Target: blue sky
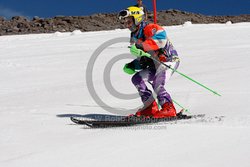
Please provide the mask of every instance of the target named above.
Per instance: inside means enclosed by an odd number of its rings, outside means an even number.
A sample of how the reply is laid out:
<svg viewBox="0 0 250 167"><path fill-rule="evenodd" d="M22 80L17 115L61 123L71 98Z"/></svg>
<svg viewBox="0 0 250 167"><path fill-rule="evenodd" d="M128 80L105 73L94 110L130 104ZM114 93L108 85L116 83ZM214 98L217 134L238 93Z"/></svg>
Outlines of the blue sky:
<svg viewBox="0 0 250 167"><path fill-rule="evenodd" d="M73 15L77 16L88 15L96 13L102 13L117 12L124 8L129 6L135 4L136 0L0 0L0 16L3 16L9 19L13 16L22 15L31 18L38 16L43 18L52 17L58 15L62 15L66 16ZM229 15L250 14L250 0L157 0L157 9L160 10L173 9L177 9L197 13L208 15ZM144 4L152 11L152 0L143 0Z"/></svg>

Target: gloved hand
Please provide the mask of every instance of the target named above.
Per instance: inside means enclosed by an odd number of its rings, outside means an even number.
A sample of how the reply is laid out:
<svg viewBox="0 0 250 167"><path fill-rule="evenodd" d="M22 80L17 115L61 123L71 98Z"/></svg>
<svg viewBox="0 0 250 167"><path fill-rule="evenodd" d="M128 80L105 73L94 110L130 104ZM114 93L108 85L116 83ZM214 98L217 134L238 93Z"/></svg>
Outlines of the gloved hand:
<svg viewBox="0 0 250 167"><path fill-rule="evenodd" d="M150 57L151 55L150 54L143 51L144 50L139 49L134 45L133 44L130 48L130 53L135 56L138 57L147 56L145 57Z"/></svg>
<svg viewBox="0 0 250 167"><path fill-rule="evenodd" d="M133 67L131 63L127 63L127 65L126 63L123 69L124 72L130 75L134 74L136 72L134 67Z"/></svg>

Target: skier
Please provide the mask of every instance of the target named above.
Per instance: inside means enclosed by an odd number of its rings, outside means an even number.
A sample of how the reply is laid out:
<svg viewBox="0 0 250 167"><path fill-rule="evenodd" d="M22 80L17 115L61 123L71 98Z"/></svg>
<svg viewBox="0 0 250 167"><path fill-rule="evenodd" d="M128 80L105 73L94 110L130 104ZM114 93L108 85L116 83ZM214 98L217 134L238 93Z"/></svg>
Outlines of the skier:
<svg viewBox="0 0 250 167"><path fill-rule="evenodd" d="M137 4L134 5L134 6L142 9L144 13L144 21L147 21L148 17L148 11L146 7L142 2L142 0L137 0ZM133 36L133 32L131 32L130 41L130 45L134 44L135 42Z"/></svg>
<svg viewBox="0 0 250 167"><path fill-rule="evenodd" d="M180 62L176 51L171 43L167 37L166 31L162 27L157 24L149 24L143 20L145 16L142 9L137 7L131 6L124 10L119 13L119 19L123 19L126 27L133 33L132 37L136 44L131 45L130 52L134 55L138 57L131 62L126 64L123 68L124 72L132 75L132 83L134 84L138 91L144 106L136 112L135 116L148 116L158 118L172 117L176 116L176 110L173 104L173 102L169 94L164 87L165 83L169 80L173 73L174 72L158 62L149 57L155 57L158 61L162 62L175 69L177 69ZM146 82L151 84L159 102L161 109L159 109L157 103L152 94L152 91L147 87Z"/></svg>

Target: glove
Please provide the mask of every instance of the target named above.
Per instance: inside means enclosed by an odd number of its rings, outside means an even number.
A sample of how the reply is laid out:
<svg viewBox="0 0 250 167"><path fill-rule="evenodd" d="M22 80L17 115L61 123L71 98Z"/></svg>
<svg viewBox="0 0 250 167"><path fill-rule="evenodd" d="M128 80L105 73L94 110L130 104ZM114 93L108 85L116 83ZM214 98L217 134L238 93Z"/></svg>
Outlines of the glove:
<svg viewBox="0 0 250 167"><path fill-rule="evenodd" d="M137 46L133 45L132 45L130 49L130 53L135 56L138 57L147 56L145 57L150 57L152 56L148 53L146 53L142 50L135 47Z"/></svg>
<svg viewBox="0 0 250 167"><path fill-rule="evenodd" d="M125 65L123 69L124 72L130 75L134 74L136 71L135 72L135 68L132 67L131 64L132 63L129 63L125 64Z"/></svg>

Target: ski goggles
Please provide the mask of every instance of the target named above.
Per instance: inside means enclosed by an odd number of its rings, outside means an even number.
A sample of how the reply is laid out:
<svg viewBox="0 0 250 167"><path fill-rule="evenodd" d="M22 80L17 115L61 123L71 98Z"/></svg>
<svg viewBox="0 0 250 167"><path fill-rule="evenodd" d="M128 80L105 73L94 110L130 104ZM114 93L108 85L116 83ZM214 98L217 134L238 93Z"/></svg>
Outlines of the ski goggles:
<svg viewBox="0 0 250 167"><path fill-rule="evenodd" d="M135 15L142 15L145 13L142 11L135 11L123 10L119 12L118 18L120 19Z"/></svg>
<svg viewBox="0 0 250 167"><path fill-rule="evenodd" d="M126 17L130 16L130 12L127 10L123 10L119 12L118 18L121 20L122 18L126 18Z"/></svg>

